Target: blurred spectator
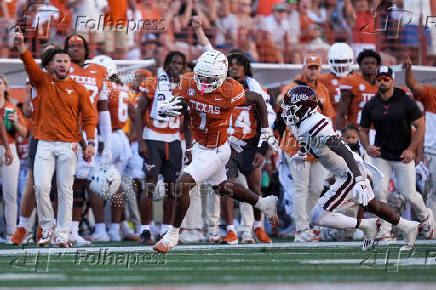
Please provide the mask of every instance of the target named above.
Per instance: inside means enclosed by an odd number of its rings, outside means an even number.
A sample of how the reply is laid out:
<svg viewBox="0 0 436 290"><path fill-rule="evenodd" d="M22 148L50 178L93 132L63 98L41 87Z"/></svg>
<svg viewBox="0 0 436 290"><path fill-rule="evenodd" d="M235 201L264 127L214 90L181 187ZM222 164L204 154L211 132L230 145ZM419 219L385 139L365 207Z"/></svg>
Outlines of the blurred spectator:
<svg viewBox="0 0 436 290"><path fill-rule="evenodd" d="M300 18L301 33L300 38L300 42L303 43L309 43L315 38L319 37L319 33L320 32L315 29L314 21L309 17L309 12L311 8L311 1L309 0L300 0L298 4L298 10Z"/></svg>
<svg viewBox="0 0 436 290"><path fill-rule="evenodd" d="M274 5L273 14L266 17L262 20L258 29L259 31L263 31L262 36L266 36L266 42L261 45L263 50L267 51L271 58L269 59L273 62L284 63L284 58L285 48L289 43L291 27L287 19L288 15L288 8L287 4L283 3L278 3ZM272 48L275 51L271 51Z"/></svg>
<svg viewBox="0 0 436 290"><path fill-rule="evenodd" d="M223 49L233 48L237 46L238 22L235 16L230 13L229 0L218 0L217 17L215 25L216 25L215 46L216 48Z"/></svg>
<svg viewBox="0 0 436 290"><path fill-rule="evenodd" d="M255 39L256 31L255 20L251 16L252 0L239 0L239 7L236 18L238 22L238 33L237 37L238 43L237 47L244 51L248 54L248 58L253 61L258 59L258 55L256 49Z"/></svg>
<svg viewBox="0 0 436 290"><path fill-rule="evenodd" d="M256 15L263 16L268 16L272 14L273 12L273 8L277 3L281 3L284 1L280 0L257 0L256 3L257 6Z"/></svg>
<svg viewBox="0 0 436 290"><path fill-rule="evenodd" d="M376 36L375 23L375 19L373 15L370 10L369 0L357 0L353 2L354 8L354 16L352 24L353 24L353 41L352 46L354 55L357 55L366 48L375 50L377 41Z"/></svg>
<svg viewBox="0 0 436 290"><path fill-rule="evenodd" d="M351 38L351 31L353 15L353 8L350 0L326 0L326 7L330 26L333 30L333 42L349 42Z"/></svg>

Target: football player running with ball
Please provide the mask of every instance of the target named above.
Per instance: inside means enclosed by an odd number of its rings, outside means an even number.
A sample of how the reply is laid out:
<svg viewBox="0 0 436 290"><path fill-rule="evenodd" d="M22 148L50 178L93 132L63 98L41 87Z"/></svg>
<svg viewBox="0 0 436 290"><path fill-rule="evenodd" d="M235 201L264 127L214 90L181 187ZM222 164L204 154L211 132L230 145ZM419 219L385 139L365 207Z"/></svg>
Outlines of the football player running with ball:
<svg viewBox="0 0 436 290"><path fill-rule="evenodd" d="M268 125L267 107L262 96L253 92L246 92L240 83L227 77L228 63L226 56L220 52L212 49L205 52L199 58L193 73L188 73L183 76L179 87L172 93L176 96L182 96L161 103L158 109L159 114L169 116L179 116L189 106L193 136L197 143L186 150L192 150L192 162L185 168L175 184L176 196L172 225L166 234L154 245L153 249L164 254L178 244L180 226L189 207L190 201L189 191L198 183L207 182L211 185L217 194L227 195L239 201L247 202L264 212L266 218L276 226L277 220L277 197L271 196L264 198L259 196L238 184L227 181L226 170L225 166L229 159L231 152L227 131L232 110L235 106L243 106L254 105L260 114L261 136L259 144L266 141L277 150L277 141Z"/></svg>
<svg viewBox="0 0 436 290"><path fill-rule="evenodd" d="M406 243L400 250L412 250L415 244L419 223L403 219L384 203L376 200L367 177L366 167L362 159L347 146L334 131L331 120L317 111L318 103L318 98L314 90L306 86L297 86L288 91L282 104L283 111L282 116L285 122L302 146L295 156L295 161L300 162L304 167L304 162L308 153L312 154L324 167L332 173L336 180L334 184L330 186L328 191L320 198L311 213L311 222L316 225L341 229L349 229L358 228L364 232L364 244L361 250L368 250L373 246L380 224L378 219L356 219L333 211L345 201L351 199L363 207L367 211L373 213L397 227L403 234Z"/></svg>

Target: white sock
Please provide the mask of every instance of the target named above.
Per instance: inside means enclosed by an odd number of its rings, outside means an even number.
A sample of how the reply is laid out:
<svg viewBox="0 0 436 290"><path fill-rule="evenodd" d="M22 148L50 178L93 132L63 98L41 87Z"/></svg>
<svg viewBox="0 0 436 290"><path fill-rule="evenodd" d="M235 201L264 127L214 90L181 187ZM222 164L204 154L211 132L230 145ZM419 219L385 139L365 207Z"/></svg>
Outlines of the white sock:
<svg viewBox="0 0 436 290"><path fill-rule="evenodd" d="M261 221L254 221L253 226L254 229L256 229L260 227L261 227L262 223Z"/></svg>
<svg viewBox="0 0 436 290"><path fill-rule="evenodd" d="M353 229L356 227L357 223L357 219L346 216L340 213L334 213L326 211L327 213L318 221L317 225L341 229Z"/></svg>
<svg viewBox="0 0 436 290"><path fill-rule="evenodd" d="M258 200L254 206L255 208L262 209L263 203L263 199L264 199L263 197L259 197Z"/></svg>
<svg viewBox="0 0 436 290"><path fill-rule="evenodd" d="M98 223L96 224L95 225L95 232L98 233L106 233L106 224L104 223Z"/></svg>
<svg viewBox="0 0 436 290"><path fill-rule="evenodd" d="M141 234L144 230L148 230L149 232L151 225L141 225L140 230Z"/></svg>
<svg viewBox="0 0 436 290"><path fill-rule="evenodd" d="M19 221L19 226L24 227L28 232L31 228L31 218L26 218L22 216L20 216Z"/></svg>
<svg viewBox="0 0 436 290"><path fill-rule="evenodd" d="M233 225L227 225L227 231L231 231L229 230L235 231L235 226Z"/></svg>
<svg viewBox="0 0 436 290"><path fill-rule="evenodd" d="M176 236L178 237L180 229L181 228L172 227L174 226L169 226L169 228L167 234L171 236Z"/></svg>
<svg viewBox="0 0 436 290"><path fill-rule="evenodd" d="M124 231L129 230L131 229L127 221L123 221L122 220L121 227Z"/></svg>
<svg viewBox="0 0 436 290"><path fill-rule="evenodd" d="M119 232L120 230L120 223L112 223L110 227L110 231L113 232Z"/></svg>
<svg viewBox="0 0 436 290"><path fill-rule="evenodd" d="M72 235L78 235L79 221L72 221L71 224L70 228Z"/></svg>
<svg viewBox="0 0 436 290"><path fill-rule="evenodd" d="M160 235L162 235L166 233L169 229L169 225L167 224L162 224L161 230L160 231Z"/></svg>

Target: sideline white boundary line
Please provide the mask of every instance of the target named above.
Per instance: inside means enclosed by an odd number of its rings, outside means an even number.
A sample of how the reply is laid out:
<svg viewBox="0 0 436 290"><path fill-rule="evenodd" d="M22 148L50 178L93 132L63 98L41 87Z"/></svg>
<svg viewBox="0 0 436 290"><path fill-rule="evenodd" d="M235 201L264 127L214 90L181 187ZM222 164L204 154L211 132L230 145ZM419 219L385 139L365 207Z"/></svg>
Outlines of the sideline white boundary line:
<svg viewBox="0 0 436 290"><path fill-rule="evenodd" d="M192 251L205 250L246 249L260 249L265 248L269 249L284 248L320 248L329 247L333 248L338 247L361 247L363 242L357 241L352 241L350 242L330 242L308 243L292 243L256 244L226 245L207 244L201 245L178 245L171 251ZM78 251L83 251L87 253L97 253L106 250L112 252L154 252L151 246L115 247L107 247L101 246L99 247L83 247L61 248L27 248L5 249L0 250L0 256L18 255L26 253L29 254L58 254L62 253L66 254L70 253L74 254ZM436 240L419 240L416 242L417 248L421 245L434 246L436 251ZM401 246L404 241L394 241L396 242L384 243L379 243L380 246L390 245L397 246Z"/></svg>

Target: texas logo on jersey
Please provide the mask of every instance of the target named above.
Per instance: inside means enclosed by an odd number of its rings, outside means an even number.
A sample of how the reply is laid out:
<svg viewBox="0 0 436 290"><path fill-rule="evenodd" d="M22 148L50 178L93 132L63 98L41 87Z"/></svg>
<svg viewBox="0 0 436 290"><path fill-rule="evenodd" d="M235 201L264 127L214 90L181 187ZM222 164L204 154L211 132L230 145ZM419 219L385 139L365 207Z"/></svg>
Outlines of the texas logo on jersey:
<svg viewBox="0 0 436 290"><path fill-rule="evenodd" d="M191 123L194 139L198 141L200 145L210 148L215 148L223 144L227 141L229 122L232 111L234 107L241 106L245 101L245 91L242 85L234 79L227 78L221 87L210 93L203 94L197 89L197 85L193 78L195 73L186 73L182 78L180 86L175 89L173 94L181 96L187 100L190 108L191 119ZM191 94L194 90L195 94Z"/></svg>
<svg viewBox="0 0 436 290"><path fill-rule="evenodd" d="M81 84L85 86L85 88L89 91L91 102L94 106L98 100L98 95L103 86L103 83L106 77L106 69L102 66L92 63L86 64L83 68L73 63L72 63L69 75L72 79ZM93 71L93 73L90 72Z"/></svg>
<svg viewBox="0 0 436 290"><path fill-rule="evenodd" d="M349 110L348 109L347 121L353 125L358 127L360 122L361 116L361 112L365 104L373 97L374 97L378 90L376 84L373 85L364 80L359 72L355 72L353 75L340 79L340 89L350 91L353 97Z"/></svg>

